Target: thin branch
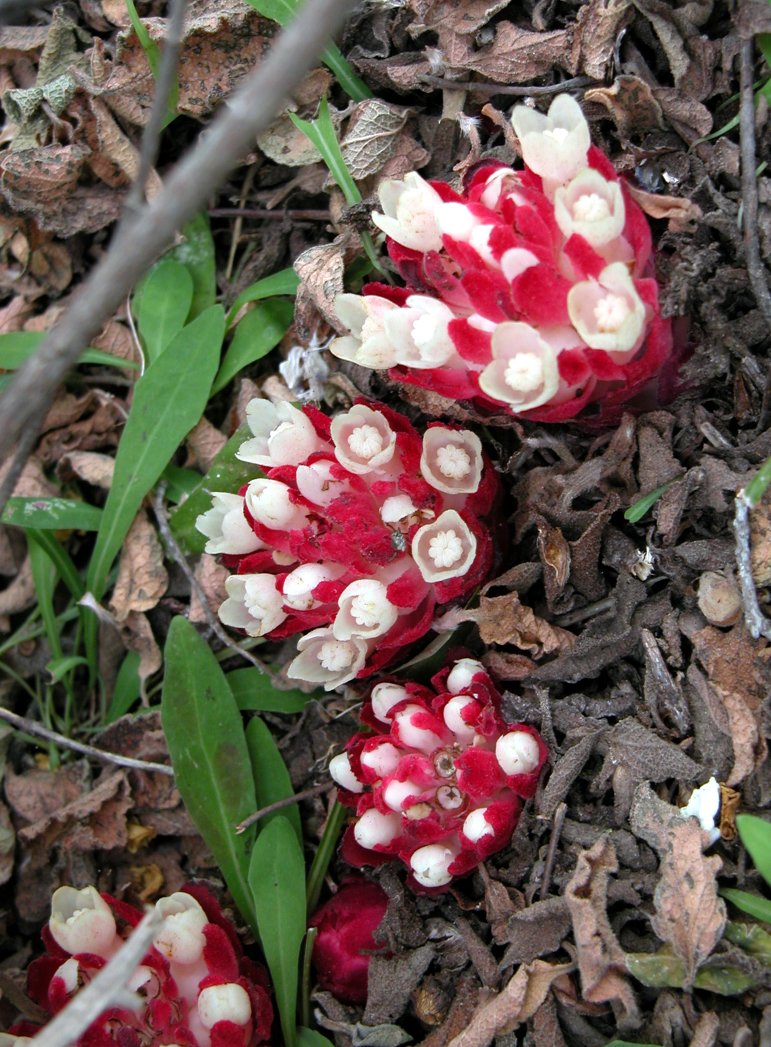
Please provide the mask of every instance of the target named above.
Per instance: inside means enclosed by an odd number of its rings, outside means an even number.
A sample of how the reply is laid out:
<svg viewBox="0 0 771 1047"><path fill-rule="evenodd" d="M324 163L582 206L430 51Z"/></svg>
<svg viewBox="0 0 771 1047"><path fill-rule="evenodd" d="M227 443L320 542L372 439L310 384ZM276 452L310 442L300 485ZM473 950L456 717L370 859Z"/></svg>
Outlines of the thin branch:
<svg viewBox="0 0 771 1047"><path fill-rule="evenodd" d="M550 889L557 850L568 806L562 801L555 810L552 821L552 831L550 837L544 869L540 895L542 900L547 897Z"/></svg>
<svg viewBox="0 0 771 1047"><path fill-rule="evenodd" d="M90 275L66 313L44 339L36 352L21 366L0 400L0 461L7 457L23 431L38 427L53 393L83 350L147 268L168 245L174 233L195 215L237 162L253 148L255 136L268 126L280 104L291 92L345 18L353 0L310 0L257 68L245 78L240 88L221 108L205 133L171 171L163 188L128 226L119 228L104 258Z"/></svg>
<svg viewBox="0 0 771 1047"><path fill-rule="evenodd" d="M0 707L0 719L9 723L17 729L54 743L64 748L83 754L99 761L139 770L161 773L173 777L174 773L171 767L164 764L127 757L97 748L88 744L77 742L57 732L51 730L36 721L20 716L1 706Z"/></svg>
<svg viewBox="0 0 771 1047"><path fill-rule="evenodd" d="M126 989L127 982L147 952L162 923L162 917L157 909L150 909L134 929L126 942L86 987L77 993L66 1007L42 1030L30 1042L36 1047L68 1047L79 1039L92 1022L109 1007L114 1005L125 1006L137 1001L138 997Z"/></svg>
<svg viewBox="0 0 771 1047"><path fill-rule="evenodd" d="M326 222L332 221L329 210L318 209L314 210L288 209L273 210L267 209L242 207L210 208L207 213L211 217L224 217L287 220L298 220Z"/></svg>
<svg viewBox="0 0 771 1047"><path fill-rule="evenodd" d="M0 513L3 509L12 495L20 476L37 440L37 427L32 427L22 433L17 446L13 452L13 457L7 472L0 484Z"/></svg>
<svg viewBox="0 0 771 1047"><path fill-rule="evenodd" d="M735 497L735 514L733 526L736 544L737 576L739 583L745 623L753 639L758 639L761 635L771 640L771 624L760 608L752 569L751 554L751 541L750 510L755 506L743 488Z"/></svg>
<svg viewBox="0 0 771 1047"><path fill-rule="evenodd" d="M157 160L161 136L176 76L179 56L183 41L187 0L171 0L170 13L166 26L166 32L150 116L143 133L137 174L129 192L121 222L121 227L133 219L143 204L147 180Z"/></svg>
<svg viewBox="0 0 771 1047"><path fill-rule="evenodd" d="M531 85L504 85L482 81L461 81L426 74L420 77L420 82L440 88L451 90L463 90L491 95L505 95L517 97L532 97L555 94L574 89L586 87L596 83L594 79L585 76L575 77L555 84L535 86Z"/></svg>
<svg viewBox="0 0 771 1047"><path fill-rule="evenodd" d="M755 110L753 84L754 41L750 39L742 42L740 54L740 89L741 97L740 118L741 182L745 260L751 286L758 306L771 330L771 292L768 286L768 275L761 257L758 236L758 196L756 171L755 124Z"/></svg>
<svg viewBox="0 0 771 1047"><path fill-rule="evenodd" d="M327 782L309 788L291 796L278 800L254 812L235 826L235 831L238 836L251 826L266 816L305 800L330 792L338 786L333 782Z"/></svg>

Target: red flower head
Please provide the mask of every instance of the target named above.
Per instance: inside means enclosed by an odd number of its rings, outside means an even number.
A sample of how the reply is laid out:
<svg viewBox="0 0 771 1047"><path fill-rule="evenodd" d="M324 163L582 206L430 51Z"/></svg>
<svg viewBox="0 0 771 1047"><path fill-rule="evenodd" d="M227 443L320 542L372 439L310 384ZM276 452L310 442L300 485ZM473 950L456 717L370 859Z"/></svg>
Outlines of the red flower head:
<svg viewBox="0 0 771 1047"><path fill-rule="evenodd" d="M383 951L375 942L373 935L384 916L388 905L387 894L374 882L358 880L343 884L337 893L316 911L309 922L309 926L318 928L318 932L313 949L313 963L320 986L342 1001L352 1003L365 1003L367 995L367 984L370 954Z"/></svg>
<svg viewBox="0 0 771 1047"><path fill-rule="evenodd" d="M546 117L526 106L516 106L511 119L523 152L524 170L518 171L494 161L479 166L461 195L444 183L426 182L414 171L401 180L386 180L379 189L383 213L373 213L373 220L388 236L388 252L408 286L405 290L371 283L361 296L343 293L336 301L338 317L352 333L331 342L333 354L366 367L389 370L391 378L472 403L484 412L500 411L538 421L561 421L579 414L589 403L600 402L600 417L608 417L660 373L672 350L670 325L659 316L657 284L652 276L650 232L645 218L603 153L591 145L588 125L577 103L567 94L555 98Z"/></svg>
<svg viewBox="0 0 771 1047"><path fill-rule="evenodd" d="M269 1041L273 1014L265 971L245 956L235 930L222 913L215 899L202 887L192 886L155 903L164 920L150 950L128 980L127 988L137 994L139 1009L111 1006L87 1029L75 1047L158 1047L170 1043L185 1047L256 1047ZM30 964L27 988L32 999L54 1016L92 979L117 951L143 916L139 910L91 887L80 890L65 885L53 894L51 919L42 933L47 952ZM10 1031L32 1036L38 1027L24 1021Z"/></svg>
<svg viewBox="0 0 771 1047"><path fill-rule="evenodd" d="M432 679L432 690L414 683L380 682L373 687L360 715L371 730L355 735L344 751L330 762L330 773L341 789L340 800L356 809L357 818L344 837L342 853L345 860L358 867L398 857L408 866L410 883L418 889L446 888L454 877L467 873L482 861L508 845L517 822L523 801L533 796L548 751L538 732L527 725L505 723L500 712L501 697L481 664L471 659L462 659Z"/></svg>
<svg viewBox="0 0 771 1047"><path fill-rule="evenodd" d="M236 572L227 581L228 598L218 611L223 622L253 635L277 638L300 633L297 656L288 667L289 677L334 688L379 669L430 629L436 607L464 596L486 578L492 563L492 539L488 521L499 483L474 431L435 423L421 436L408 420L380 404L360 402L330 420L314 408L252 400L246 412L254 437L241 446L239 457L265 470L237 495L214 494L214 507L196 522L208 539L207 551L221 553Z"/></svg>

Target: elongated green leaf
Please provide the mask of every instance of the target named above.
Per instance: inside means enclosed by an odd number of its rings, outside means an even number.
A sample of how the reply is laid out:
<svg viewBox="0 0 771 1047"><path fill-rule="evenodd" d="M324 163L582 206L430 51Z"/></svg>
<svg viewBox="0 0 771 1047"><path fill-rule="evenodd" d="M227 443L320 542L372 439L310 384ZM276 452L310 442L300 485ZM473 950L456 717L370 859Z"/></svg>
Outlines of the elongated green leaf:
<svg viewBox="0 0 771 1047"><path fill-rule="evenodd" d="M139 673L140 657L138 653L131 651L126 654L122 662L115 682L111 701L103 720L104 725L109 725L129 711L131 707L140 697L141 691Z"/></svg>
<svg viewBox="0 0 771 1047"><path fill-rule="evenodd" d="M30 545L34 544L40 546L45 552L49 559L55 566L60 577L76 600L80 599L84 593L84 587L82 579L71 558L62 544L47 530L38 530L29 528L25 531Z"/></svg>
<svg viewBox="0 0 771 1047"><path fill-rule="evenodd" d="M170 516L171 530L181 547L190 554L202 553L207 539L194 527L197 517L211 508L211 492L236 493L248 481L261 474L255 466L238 460L235 455L243 442L252 435L247 426L241 426L216 456L209 470L189 496Z"/></svg>
<svg viewBox="0 0 771 1047"><path fill-rule="evenodd" d="M193 298L193 278L185 265L173 259L163 259L152 267L142 282L138 297L137 326L145 349L148 366L155 362L184 326L189 314Z"/></svg>
<svg viewBox="0 0 771 1047"><path fill-rule="evenodd" d="M32 539L28 544L31 571L36 595L49 644L54 658L59 660L62 656L62 650L56 614L53 604L53 597L56 586L58 571L43 547Z"/></svg>
<svg viewBox="0 0 771 1047"><path fill-rule="evenodd" d="M328 99L322 98L320 105L318 115L313 121L303 120L291 112L287 114L298 129L302 131L319 151L332 176L342 191L347 203L353 205L361 202L361 194L346 165L329 112Z"/></svg>
<svg viewBox="0 0 771 1047"><path fill-rule="evenodd" d="M215 251L208 215L204 212L199 212L182 230L182 241L170 251L167 257L172 258L186 266L193 280L193 297L189 317L191 321L215 303L217 293Z"/></svg>
<svg viewBox="0 0 771 1047"><path fill-rule="evenodd" d="M76 655L67 655L51 659L46 665L46 669L50 676L53 683L58 682L73 669L79 666L87 666L88 662L84 657Z"/></svg>
<svg viewBox="0 0 771 1047"><path fill-rule="evenodd" d="M289 301L275 300L257 305L240 320L212 388L213 394L225 387L241 370L263 357L275 347L287 331L293 316L293 306Z"/></svg>
<svg viewBox="0 0 771 1047"><path fill-rule="evenodd" d="M297 1047L334 1047L334 1044L325 1037L316 1031L305 1027L298 1027L297 1032Z"/></svg>
<svg viewBox="0 0 771 1047"><path fill-rule="evenodd" d="M311 867L308 874L306 891L307 897L308 915L312 914L318 904L324 880L336 846L339 835L348 813L347 808L335 801L328 816L321 840L316 850Z"/></svg>
<svg viewBox="0 0 771 1047"><path fill-rule="evenodd" d="M126 0L127 12L133 28L148 61L153 77L157 80L160 71L161 61L161 50L152 38L138 15L134 0ZM162 125L164 129L176 116L176 108L178 103L179 89L178 77L175 76L173 85L169 94L167 111Z"/></svg>
<svg viewBox="0 0 771 1047"><path fill-rule="evenodd" d="M203 413L219 358L224 331L224 315L221 306L213 306L180 332L169 347L137 383L132 406L117 452L113 478L87 577L88 587L98 601L103 595L108 573L144 497L158 479L175 450Z"/></svg>
<svg viewBox="0 0 771 1047"><path fill-rule="evenodd" d="M45 336L45 332L11 332L0 334L0 367L4 370L15 370L23 364L28 357L32 355ZM104 365L136 370L138 365L131 361L124 360L105 352L95 349L86 349L79 358L78 363L85 364Z"/></svg>
<svg viewBox="0 0 771 1047"><path fill-rule="evenodd" d="M299 285L299 278L292 268L286 268L253 283L237 296L227 315L226 326L230 327L239 311L243 306L252 302L275 296L294 296Z"/></svg>
<svg viewBox="0 0 771 1047"><path fill-rule="evenodd" d="M771 924L771 900L752 893L732 888L722 888L719 893L743 912L767 923Z"/></svg>
<svg viewBox="0 0 771 1047"><path fill-rule="evenodd" d="M737 817L736 824L742 842L751 856L756 868L769 886L771 886L771 822L752 815L742 814Z"/></svg>
<svg viewBox="0 0 771 1047"><path fill-rule="evenodd" d="M631 523L639 522L655 504L667 489L674 481L670 480L645 495L627 509L624 513L624 518Z"/></svg>
<svg viewBox="0 0 771 1047"><path fill-rule="evenodd" d="M270 822L258 836L253 849L249 869L249 880L257 922L276 997L286 1047L296 1047L296 1011L300 948L306 929L305 870L302 850L294 830L287 819L279 816Z"/></svg>
<svg viewBox="0 0 771 1047"><path fill-rule="evenodd" d="M42 530L72 530L93 531L99 528L102 517L102 510L85 502L55 497L12 497L8 501L0 522L20 527Z"/></svg>
<svg viewBox="0 0 771 1047"><path fill-rule="evenodd" d="M246 739L252 768L256 798L256 809L261 809L277 801L293 796L294 792L289 774L280 752L269 729L259 717L253 717L246 728ZM296 803L262 819L257 825L257 832L262 831L272 819L281 816L286 817L297 835L298 841L302 845L302 831L299 813Z"/></svg>
<svg viewBox="0 0 771 1047"><path fill-rule="evenodd" d="M234 827L255 810L256 800L249 757L241 717L218 662L204 641L186 619L177 617L172 620L165 648L165 673L161 708L162 724L174 768L176 783L188 811L215 858L242 916L256 934L257 928L248 877L249 853L256 834L253 828L237 836Z"/></svg>
<svg viewBox="0 0 771 1047"><path fill-rule="evenodd" d="M234 670L227 674L227 680L239 708L243 711L267 712L293 714L301 711L308 703L322 694L307 694L295 689L285 691L274 688L269 678L256 667Z"/></svg>

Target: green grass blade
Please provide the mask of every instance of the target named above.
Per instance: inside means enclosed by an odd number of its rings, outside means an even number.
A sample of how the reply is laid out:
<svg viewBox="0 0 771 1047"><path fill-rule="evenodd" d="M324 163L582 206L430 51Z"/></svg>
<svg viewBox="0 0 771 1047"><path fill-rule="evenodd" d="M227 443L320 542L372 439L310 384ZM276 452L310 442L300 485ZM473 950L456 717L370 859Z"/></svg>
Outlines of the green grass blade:
<svg viewBox="0 0 771 1047"><path fill-rule="evenodd" d="M2 515L0 522L19 527L41 530L72 530L91 531L98 530L102 517L102 510L85 502L55 497L14 497L10 498Z"/></svg>
<svg viewBox="0 0 771 1047"><path fill-rule="evenodd" d="M147 366L155 362L184 327L192 305L194 289L192 276L185 265L173 259L164 259L153 266L143 280L138 292L136 309L138 330L144 346Z"/></svg>
<svg viewBox="0 0 771 1047"><path fill-rule="evenodd" d="M139 17L134 0L126 0L127 12L133 28L146 57L154 79L157 80L160 71L161 59L161 51L157 44L153 41L144 25ZM167 113L163 124L165 128L176 116L176 110L179 94L179 83L176 76L169 95Z"/></svg>
<svg viewBox="0 0 771 1047"><path fill-rule="evenodd" d="M45 530L38 530L30 528L26 533L30 545L35 544L44 550L49 559L55 566L60 577L76 601L83 597L85 591L82 579L71 558L61 543L51 534Z"/></svg>
<svg viewBox="0 0 771 1047"><path fill-rule="evenodd" d="M62 649L57 618L53 603L53 598L58 576L57 570L43 546L34 541L34 537L30 535L31 539L28 544L31 571L37 600L49 645L54 659L62 658Z"/></svg>
<svg viewBox="0 0 771 1047"><path fill-rule="evenodd" d="M771 900L752 893L732 888L722 888L718 893L743 912L766 923L771 924Z"/></svg>
<svg viewBox="0 0 771 1047"><path fill-rule="evenodd" d="M277 801L293 796L294 792L289 774L280 752L269 729L259 717L253 717L246 728L246 741L252 768L256 798L256 809L261 809ZM302 846L302 830L298 808L296 804L283 809L280 815L286 817L296 834L298 841ZM279 816L278 812L262 819L257 825L257 832L263 831L271 820Z"/></svg>
<svg viewBox="0 0 771 1047"><path fill-rule="evenodd" d="M321 696L321 694L306 694L299 690L293 689L284 691L274 688L269 678L256 667L232 670L227 676L228 683L238 706L241 711L266 712L292 714L302 711L309 702Z"/></svg>
<svg viewBox="0 0 771 1047"><path fill-rule="evenodd" d="M18 369L35 351L45 336L45 332L29 332L22 331L0 334L0 369L11 371ZM124 360L111 354L95 349L86 349L78 359L78 364L106 365L133 370L138 369L138 365L132 361Z"/></svg>
<svg viewBox="0 0 771 1047"><path fill-rule="evenodd" d="M117 452L113 478L87 577L88 587L98 601L103 596L109 571L144 497L156 482L177 447L202 416L218 363L224 331L224 314L221 306L213 306L182 330L165 352L137 383L131 410Z"/></svg>
<svg viewBox="0 0 771 1047"><path fill-rule="evenodd" d="M756 868L767 884L771 887L771 822L753 815L743 814L737 817L736 823L740 838L751 857Z"/></svg>
<svg viewBox="0 0 771 1047"><path fill-rule="evenodd" d="M182 230L183 240L168 253L167 257L182 263L187 269L193 281L193 296L189 316L190 321L194 319L209 307L215 304L217 292L215 250L208 215L204 212L199 212Z"/></svg>
<svg viewBox="0 0 771 1047"><path fill-rule="evenodd" d="M226 326L230 327L243 306L252 302L279 295L294 296L299 285L299 278L292 268L286 268L259 280L249 286L237 296L227 315Z"/></svg>
<svg viewBox="0 0 771 1047"><path fill-rule="evenodd" d="M299 975L299 954L306 928L305 873L303 854L295 832L287 818L279 816L272 820L257 837L252 853L249 869L249 880L258 927L273 985L286 1047L295 1047L297 994Z"/></svg>
<svg viewBox="0 0 771 1047"><path fill-rule="evenodd" d="M104 725L108 725L123 716L141 696L141 688L139 674L140 657L138 653L131 651L126 654L122 662L116 678L110 703L103 720Z"/></svg>
<svg viewBox="0 0 771 1047"><path fill-rule="evenodd" d="M176 783L188 811L215 858L242 916L254 933L258 931L248 877L249 855L255 836L253 828L238 836L234 827L254 811L256 802L250 761L240 715L219 664L205 642L186 619L177 617L172 620L165 647L165 671L161 710L162 724L174 768Z"/></svg>
<svg viewBox="0 0 771 1047"><path fill-rule="evenodd" d="M273 349L283 337L292 321L294 308L290 302L283 300L274 300L257 305L241 319L213 384L212 394L221 390L243 369L263 357Z"/></svg>
<svg viewBox="0 0 771 1047"><path fill-rule="evenodd" d="M348 809L335 800L328 817L321 840L316 851L307 879L307 892L308 913L311 914L317 906L326 874L335 849L340 832L348 814Z"/></svg>
<svg viewBox="0 0 771 1047"><path fill-rule="evenodd" d="M329 112L328 99L322 98L320 105L318 115L313 121L304 120L292 113L287 114L298 129L303 132L320 153L332 176L340 188L349 206L360 203L362 199L360 192L346 165Z"/></svg>
<svg viewBox="0 0 771 1047"><path fill-rule="evenodd" d="M667 489L674 481L668 481L642 497L624 512L624 518L631 523L636 523L640 521L655 504Z"/></svg>
<svg viewBox="0 0 771 1047"><path fill-rule="evenodd" d="M334 1044L325 1037L316 1031L305 1027L298 1027L297 1032L297 1047L334 1047Z"/></svg>
<svg viewBox="0 0 771 1047"><path fill-rule="evenodd" d="M771 456L763 464L746 486L744 490L745 496L751 508L754 508L762 498L771 481Z"/></svg>

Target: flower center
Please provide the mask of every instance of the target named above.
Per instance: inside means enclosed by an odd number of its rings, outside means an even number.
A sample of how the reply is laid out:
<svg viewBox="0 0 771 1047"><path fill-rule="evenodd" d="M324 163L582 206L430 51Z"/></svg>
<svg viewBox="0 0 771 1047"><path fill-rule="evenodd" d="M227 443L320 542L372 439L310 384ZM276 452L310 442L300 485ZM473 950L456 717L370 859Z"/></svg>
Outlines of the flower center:
<svg viewBox="0 0 771 1047"><path fill-rule="evenodd" d="M462 542L454 529L444 531L440 531L429 541L429 555L438 569L450 567L461 559L463 554Z"/></svg>
<svg viewBox="0 0 771 1047"><path fill-rule="evenodd" d="M437 464L442 475L451 479L460 479L466 476L472 467L470 457L464 449L453 444L449 444L437 449Z"/></svg>
<svg viewBox="0 0 771 1047"><path fill-rule="evenodd" d="M446 810L454 810L460 808L464 802L463 794L457 786L449 785L444 785L439 788L436 793L436 799L440 806Z"/></svg>
<svg viewBox="0 0 771 1047"><path fill-rule="evenodd" d="M379 602L372 596L361 595L356 597L351 601L350 612L352 617L357 624L365 628L371 628L378 624L381 618L381 608Z"/></svg>
<svg viewBox="0 0 771 1047"><path fill-rule="evenodd" d="M594 314L598 331L604 333L617 332L630 313L628 304L621 296L609 294L597 303L594 310Z"/></svg>
<svg viewBox="0 0 771 1047"><path fill-rule="evenodd" d="M331 640L325 642L321 647L319 651L318 658L320 663L323 668L331 672L337 672L346 669L351 665L353 658L352 652L349 647L345 642Z"/></svg>
<svg viewBox="0 0 771 1047"><path fill-rule="evenodd" d="M513 389L521 392L532 392L543 384L543 366L539 357L533 353L519 353L510 360L504 375L505 382Z"/></svg>
<svg viewBox="0 0 771 1047"><path fill-rule="evenodd" d="M573 208L574 217L577 221L586 222L595 222L608 218L610 214L610 208L606 200L596 193L590 193L580 196L576 201Z"/></svg>
<svg viewBox="0 0 771 1047"><path fill-rule="evenodd" d="M549 138L559 143L563 142L567 139L569 132L565 127L556 127L551 129L548 129L543 132L544 136Z"/></svg>
<svg viewBox="0 0 771 1047"><path fill-rule="evenodd" d="M383 447L383 438L374 426L364 424L354 429L348 437L348 444L352 453L364 459L369 459L382 451Z"/></svg>

